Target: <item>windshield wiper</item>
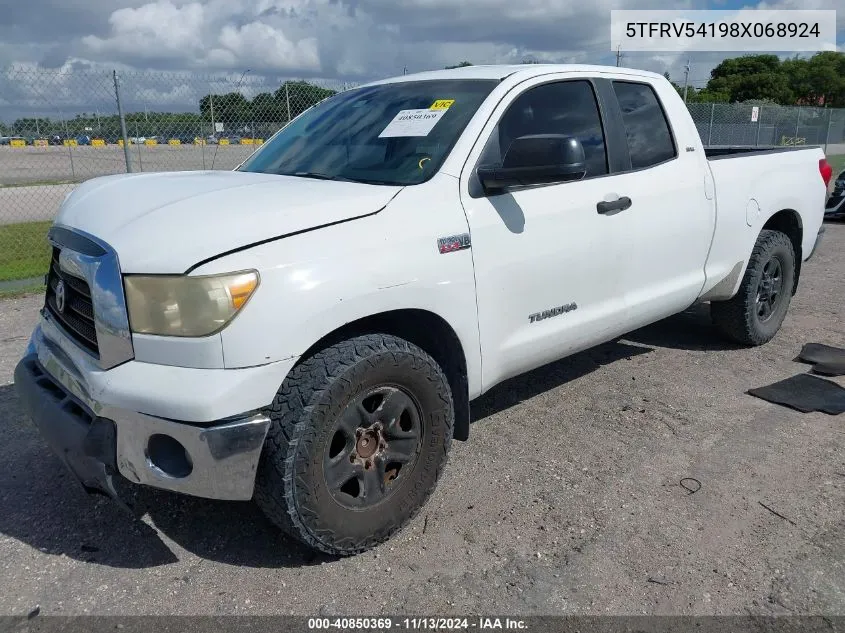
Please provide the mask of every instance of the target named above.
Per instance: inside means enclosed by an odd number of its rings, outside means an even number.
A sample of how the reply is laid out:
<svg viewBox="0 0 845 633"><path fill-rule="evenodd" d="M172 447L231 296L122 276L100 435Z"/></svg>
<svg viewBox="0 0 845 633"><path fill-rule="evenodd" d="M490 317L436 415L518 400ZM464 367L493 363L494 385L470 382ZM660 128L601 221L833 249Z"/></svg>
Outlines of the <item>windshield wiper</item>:
<svg viewBox="0 0 845 633"><path fill-rule="evenodd" d="M352 182L357 182L355 180L341 176L328 174L317 172L299 171L292 174L282 174L285 175L292 175L297 177L310 178L322 180Z"/></svg>
<svg viewBox="0 0 845 633"><path fill-rule="evenodd" d="M282 175L290 175L298 177L309 178L323 180L346 182L352 182L362 184L371 184L382 185L397 186L397 183L383 180L367 179L356 179L342 176L316 172L301 171L290 174L279 174Z"/></svg>

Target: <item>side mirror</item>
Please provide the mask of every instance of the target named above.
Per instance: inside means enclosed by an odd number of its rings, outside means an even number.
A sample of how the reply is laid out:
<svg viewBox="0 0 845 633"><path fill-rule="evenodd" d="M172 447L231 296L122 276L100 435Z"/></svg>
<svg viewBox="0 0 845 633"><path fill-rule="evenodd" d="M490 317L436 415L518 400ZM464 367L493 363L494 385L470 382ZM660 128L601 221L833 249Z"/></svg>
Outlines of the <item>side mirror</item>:
<svg viewBox="0 0 845 633"><path fill-rule="evenodd" d="M586 173L586 160L583 146L577 138L563 135L530 135L517 138L512 142L505 155L501 166L480 166L477 172L484 189L489 192L511 187L558 183L582 179Z"/></svg>

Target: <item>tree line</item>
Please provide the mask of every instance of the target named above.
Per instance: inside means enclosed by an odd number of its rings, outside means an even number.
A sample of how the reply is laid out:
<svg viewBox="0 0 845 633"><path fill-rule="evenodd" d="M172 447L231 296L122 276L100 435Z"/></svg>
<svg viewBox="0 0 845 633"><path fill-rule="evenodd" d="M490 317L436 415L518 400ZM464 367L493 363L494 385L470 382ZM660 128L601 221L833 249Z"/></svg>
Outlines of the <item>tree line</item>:
<svg viewBox="0 0 845 633"><path fill-rule="evenodd" d="M832 107L845 107L845 53L832 51L818 53L808 58L795 57L783 60L775 55L748 55L724 60L711 71L709 80L703 88L688 87L687 102L728 103L752 101L768 102L783 105L806 105ZM683 95L683 87L673 81L675 88Z"/></svg>
<svg viewBox="0 0 845 633"><path fill-rule="evenodd" d="M818 53L809 58L794 57L783 61L776 55L749 55L726 59L713 68L705 88L687 87L687 102L729 103L753 100L786 105L808 105L834 107L845 107L845 53L828 51ZM684 91L683 86L671 80L669 73L664 73L682 96ZM466 60L445 69L452 69L474 65ZM523 63L538 63L533 60L523 60Z"/></svg>
<svg viewBox="0 0 845 633"><path fill-rule="evenodd" d="M240 92L206 95L199 100L199 112L162 112L146 111L125 113L128 136L205 136L213 133L215 123L223 123L224 133L245 134L266 137L273 133L283 124L324 99L333 95L337 92L302 80L285 82L274 92L261 93L249 100ZM22 117L14 121L11 126L0 125L0 135L16 135L47 138L52 136L71 137L86 134L93 137L106 137L115 141L122 131L118 114L104 114L83 112L66 119Z"/></svg>
<svg viewBox="0 0 845 633"><path fill-rule="evenodd" d="M828 51L805 58L795 57L783 60L774 55L747 55L724 60L712 70L705 87L688 86L687 102L730 103L754 101L784 105L807 105L845 108L845 53ZM275 92L263 92L248 100L240 91L206 95L199 99L199 112L132 112L125 115L129 136L148 136L160 134L211 134L213 129L212 123L222 123L226 132L269 135L280 126L322 100L337 93L333 90L300 80L283 82ZM47 136L73 136L84 133L114 137L120 133L120 123L117 114L80 113L71 119L19 118L11 126L0 124L0 135ZM470 61L462 61L446 68L473 66ZM667 76L682 95L684 87ZM533 59L522 63L536 63Z"/></svg>

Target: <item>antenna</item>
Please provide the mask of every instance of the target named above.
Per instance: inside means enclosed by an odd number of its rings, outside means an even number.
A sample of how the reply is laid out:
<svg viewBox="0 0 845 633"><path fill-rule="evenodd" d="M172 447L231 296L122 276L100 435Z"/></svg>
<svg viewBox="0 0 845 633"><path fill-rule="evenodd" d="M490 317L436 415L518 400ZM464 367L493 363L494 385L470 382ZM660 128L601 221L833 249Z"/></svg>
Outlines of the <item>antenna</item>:
<svg viewBox="0 0 845 633"><path fill-rule="evenodd" d="M238 92L246 74L250 72L250 69L246 69L242 74L235 88L234 92ZM213 155L210 169L213 170L215 159L216 161L216 156L219 149L219 138L218 142L215 148L215 151Z"/></svg>

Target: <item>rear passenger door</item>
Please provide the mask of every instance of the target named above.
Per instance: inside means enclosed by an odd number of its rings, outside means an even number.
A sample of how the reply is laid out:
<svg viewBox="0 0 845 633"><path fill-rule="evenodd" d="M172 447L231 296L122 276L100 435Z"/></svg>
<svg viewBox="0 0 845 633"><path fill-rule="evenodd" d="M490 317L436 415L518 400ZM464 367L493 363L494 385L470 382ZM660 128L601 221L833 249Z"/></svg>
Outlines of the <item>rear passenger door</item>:
<svg viewBox="0 0 845 633"><path fill-rule="evenodd" d="M628 157L624 169L612 176L614 189L622 196L630 198L633 204L614 218L627 237L625 266L621 272L627 312L626 319L633 329L686 309L696 300L705 281L704 267L714 231L715 205L705 183L706 159L696 133L683 124L690 117L679 99L667 99L664 106L652 85L648 82L611 79L616 107L609 108L618 126L624 129Z"/></svg>

